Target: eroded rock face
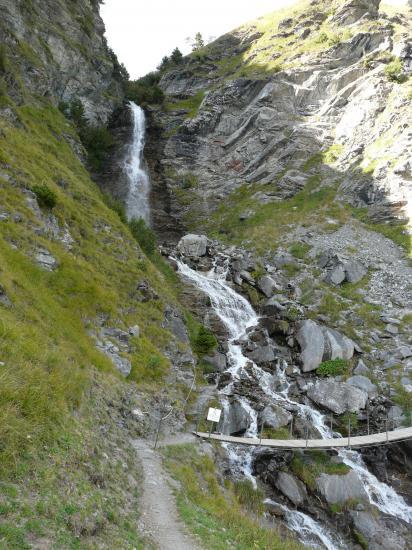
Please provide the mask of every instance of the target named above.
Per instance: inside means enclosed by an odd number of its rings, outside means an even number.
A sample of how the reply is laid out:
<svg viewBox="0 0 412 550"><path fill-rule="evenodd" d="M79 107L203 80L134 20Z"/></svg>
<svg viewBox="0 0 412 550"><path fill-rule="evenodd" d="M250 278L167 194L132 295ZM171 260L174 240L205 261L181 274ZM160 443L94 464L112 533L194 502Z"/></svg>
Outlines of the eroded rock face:
<svg viewBox="0 0 412 550"><path fill-rule="evenodd" d="M333 18L333 21L341 25L350 25L356 22L361 18L365 16L369 18L377 17L380 3L381 0L349 0L351 1L344 2L342 7L337 11Z"/></svg>
<svg viewBox="0 0 412 550"><path fill-rule="evenodd" d="M346 412L358 412L366 407L368 396L367 392L345 382L341 382L333 380L320 380L308 388L307 396L318 405L340 415Z"/></svg>
<svg viewBox="0 0 412 550"><path fill-rule="evenodd" d="M99 2L77 2L70 6L63 0L32 0L26 9L13 0L1 0L0 40L13 54L14 69L29 90L40 96L48 96L57 105L59 101L69 102L75 99L81 99L87 118L94 123L106 122L116 106L121 103L123 95L120 83L114 77L114 65L104 37L105 28L99 13ZM10 86L9 92L19 101L19 86ZM26 44L25 50L16 48L16 42ZM27 56L29 49L34 53Z"/></svg>
<svg viewBox="0 0 412 550"><path fill-rule="evenodd" d="M276 405L267 405L261 412L259 416L259 424L270 428L277 429L286 426L291 422L292 416L289 412L282 408Z"/></svg>

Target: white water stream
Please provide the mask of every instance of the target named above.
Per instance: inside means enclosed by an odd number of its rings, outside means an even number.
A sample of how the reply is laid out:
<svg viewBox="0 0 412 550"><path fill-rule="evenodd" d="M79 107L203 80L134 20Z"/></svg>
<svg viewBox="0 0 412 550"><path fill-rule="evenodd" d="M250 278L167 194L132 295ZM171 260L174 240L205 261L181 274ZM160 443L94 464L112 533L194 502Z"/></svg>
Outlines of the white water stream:
<svg viewBox="0 0 412 550"><path fill-rule="evenodd" d="M234 380L241 378L252 378L245 368L251 361L243 355L241 346L235 342L243 337L248 328L258 325L258 317L247 300L235 292L226 282L228 262L222 267L215 267L207 274L196 272L182 262L178 261L179 272L185 278L207 295L215 312L229 332L228 352L229 370ZM392 488L381 482L367 470L359 452L344 450L338 453L343 462L357 472L371 503L382 512L412 523L412 509ZM261 388L274 402L296 412L299 416L310 421L324 439L334 436L327 426L324 416L318 411L309 406L291 400L288 395L290 386L285 373L286 365L281 366L275 375L270 374L253 364L253 376L258 381ZM315 548L325 547L329 550L344 548L343 544L323 526L304 513L288 509L282 505L289 528L297 533L302 542ZM232 465L255 483L252 473L253 456L254 450L250 448L225 444ZM240 402L250 416L250 422L246 437L258 437L257 413L250 405L245 397ZM226 412L230 406L226 396L231 390L233 383L221 391L223 406Z"/></svg>
<svg viewBox="0 0 412 550"><path fill-rule="evenodd" d="M143 109L134 103L130 102L130 107L132 115L133 129L132 139L124 165L124 170L128 179L129 187L126 203L126 212L129 220L142 218L149 226L150 222L150 179L144 167L144 161L145 131L146 127L145 116Z"/></svg>

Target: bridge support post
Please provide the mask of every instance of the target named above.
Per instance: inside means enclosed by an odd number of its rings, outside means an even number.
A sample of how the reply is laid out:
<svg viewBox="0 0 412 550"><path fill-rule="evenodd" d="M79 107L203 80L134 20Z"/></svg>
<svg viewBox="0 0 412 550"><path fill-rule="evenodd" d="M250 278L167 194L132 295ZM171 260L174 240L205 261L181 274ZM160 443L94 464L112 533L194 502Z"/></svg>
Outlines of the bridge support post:
<svg viewBox="0 0 412 550"><path fill-rule="evenodd" d="M388 423L389 423L388 419L388 415L387 414L386 421L386 442L390 441L389 440L388 433Z"/></svg>
<svg viewBox="0 0 412 550"><path fill-rule="evenodd" d="M369 399L367 402L367 434L370 435L370 426L369 409Z"/></svg>
<svg viewBox="0 0 412 550"><path fill-rule="evenodd" d="M264 421L262 421L261 429L260 434L260 439L259 444L261 445L263 433L264 431Z"/></svg>

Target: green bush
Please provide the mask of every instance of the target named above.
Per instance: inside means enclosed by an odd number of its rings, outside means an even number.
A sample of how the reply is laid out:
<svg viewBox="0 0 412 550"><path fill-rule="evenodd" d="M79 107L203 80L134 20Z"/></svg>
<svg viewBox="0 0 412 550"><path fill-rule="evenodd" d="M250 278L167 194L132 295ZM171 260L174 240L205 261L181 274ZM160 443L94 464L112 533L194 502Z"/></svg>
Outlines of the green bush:
<svg viewBox="0 0 412 550"><path fill-rule="evenodd" d="M134 218L129 222L129 226L132 234L144 252L149 256L153 255L156 251L157 243L156 236L153 230L149 227L147 225L143 219L138 219Z"/></svg>
<svg viewBox="0 0 412 550"><path fill-rule="evenodd" d="M79 133L82 143L87 151L89 165L92 170L97 172L102 170L105 158L113 145L113 138L108 129L104 126L89 126L87 125L80 129Z"/></svg>
<svg viewBox="0 0 412 550"><path fill-rule="evenodd" d="M323 362L322 362L316 371L318 375L323 376L338 376L347 374L349 369L349 365L348 361L341 359L335 359Z"/></svg>
<svg viewBox="0 0 412 550"><path fill-rule="evenodd" d="M45 184L41 184L39 185L34 185L31 189L36 196L39 206L43 208L50 209L50 210L54 208L57 202L57 198L55 193Z"/></svg>
<svg viewBox="0 0 412 550"><path fill-rule="evenodd" d="M214 350L217 346L217 342L216 338L213 333L204 326L200 326L197 336L194 343L194 351L200 355L206 355Z"/></svg>
<svg viewBox="0 0 412 550"><path fill-rule="evenodd" d="M3 73L7 72L8 67L6 51L4 45L0 45L0 73Z"/></svg>
<svg viewBox="0 0 412 550"><path fill-rule="evenodd" d="M389 80L393 82L402 83L406 81L407 77L404 72L404 69L402 61L399 58L395 59L386 66L385 71L386 75Z"/></svg>

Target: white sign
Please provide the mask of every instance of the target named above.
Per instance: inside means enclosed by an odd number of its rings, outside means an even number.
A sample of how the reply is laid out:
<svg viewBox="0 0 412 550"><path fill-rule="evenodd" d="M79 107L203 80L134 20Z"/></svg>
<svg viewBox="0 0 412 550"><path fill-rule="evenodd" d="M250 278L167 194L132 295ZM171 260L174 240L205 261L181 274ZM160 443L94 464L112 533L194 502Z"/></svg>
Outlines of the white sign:
<svg viewBox="0 0 412 550"><path fill-rule="evenodd" d="M207 418L207 420L213 422L218 423L220 419L222 410L214 408L209 408Z"/></svg>

